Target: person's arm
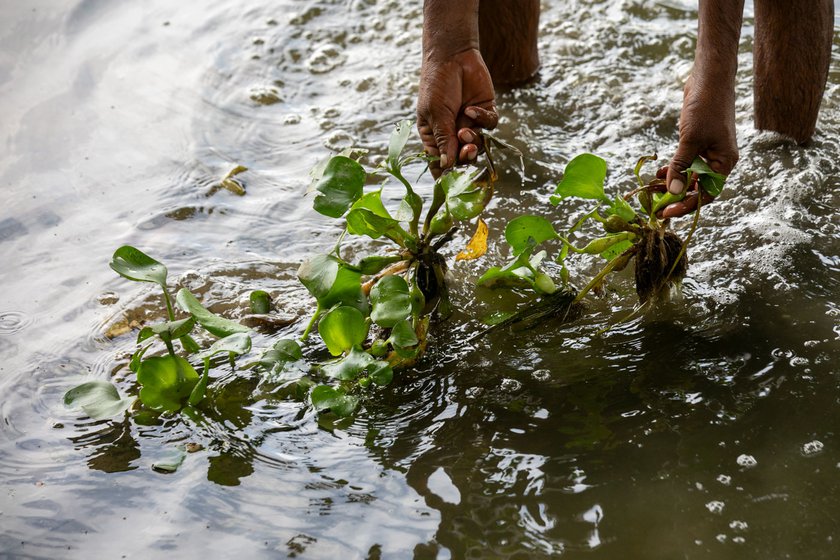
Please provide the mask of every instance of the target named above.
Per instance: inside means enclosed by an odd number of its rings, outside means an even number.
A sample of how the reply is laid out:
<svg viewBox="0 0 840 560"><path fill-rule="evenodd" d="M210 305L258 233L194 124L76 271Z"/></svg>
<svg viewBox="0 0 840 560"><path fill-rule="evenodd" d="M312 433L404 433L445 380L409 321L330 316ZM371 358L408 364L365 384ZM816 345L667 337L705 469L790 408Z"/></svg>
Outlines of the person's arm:
<svg viewBox="0 0 840 560"><path fill-rule="evenodd" d="M424 148L429 155L440 156L439 165L430 166L436 176L444 169L452 166L458 161L469 161L476 158L478 149L475 143L478 139L477 132L482 128L493 129L498 121L495 105L495 95L491 78L479 50L479 22L478 18L479 0L424 0L423 55L417 111L417 125ZM459 147L459 137L463 145Z"/></svg>
<svg viewBox="0 0 840 560"><path fill-rule="evenodd" d="M697 156L702 156L714 171L728 176L738 159L735 129L735 78L744 0L699 0L698 33L694 67L685 88L679 128L679 145L669 165L666 182L670 192L677 194L685 191L685 171ZM681 216L692 211L697 207L697 193L691 193L681 202L670 205L663 211L663 217Z"/></svg>

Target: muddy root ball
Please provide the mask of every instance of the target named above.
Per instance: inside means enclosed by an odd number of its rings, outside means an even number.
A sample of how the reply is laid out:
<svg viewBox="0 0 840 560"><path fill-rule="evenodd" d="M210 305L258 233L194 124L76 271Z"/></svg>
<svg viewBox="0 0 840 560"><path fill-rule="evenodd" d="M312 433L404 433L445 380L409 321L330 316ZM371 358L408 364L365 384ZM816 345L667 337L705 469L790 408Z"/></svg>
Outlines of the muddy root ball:
<svg viewBox="0 0 840 560"><path fill-rule="evenodd" d="M688 262L685 252L674 267L674 264L681 251L683 243L677 235L664 229L647 230L645 236L638 245L638 251L636 255L635 272L636 291L642 303L665 294L664 290L669 289L684 278L687 272ZM673 272L669 274L673 266Z"/></svg>

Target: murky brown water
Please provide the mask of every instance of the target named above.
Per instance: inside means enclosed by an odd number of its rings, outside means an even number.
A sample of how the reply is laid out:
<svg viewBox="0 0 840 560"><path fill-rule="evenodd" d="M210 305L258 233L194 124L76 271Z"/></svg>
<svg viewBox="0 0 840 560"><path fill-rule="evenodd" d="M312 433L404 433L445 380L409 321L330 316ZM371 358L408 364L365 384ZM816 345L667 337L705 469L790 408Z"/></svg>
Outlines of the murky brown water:
<svg viewBox="0 0 840 560"><path fill-rule="evenodd" d="M223 395L203 426L176 418L159 425L92 421L62 407L62 393L85 379L114 377L125 389L125 359L134 335L109 340L103 332L122 318L159 312L154 292L118 278L106 265L115 247L131 243L169 264L171 274L234 316L244 310L250 289L265 288L287 303L286 316L305 313L306 295L293 276L302 257L330 246L336 232L303 199L309 168L333 150L362 145L381 158L393 122L412 116L419 63L420 3L300 0L113 3L100 0L57 2L43 0L0 4L0 139L0 187L6 195L0 219L0 485L0 556L25 558L210 557L235 553L243 557L538 558L562 553L571 558L836 558L840 551L840 302L840 138L840 51L836 50L817 136L808 150L751 129L751 19L746 21L739 78L738 136L743 156L724 196L708 208L691 251L693 263L680 302L594 337L596 330L630 311L635 294L627 276L579 322L512 336L495 334L468 346L475 318L498 306L498 295L470 287L477 274L504 256L494 244L484 261L454 266L455 300L462 309L436 338L434 349L416 370L403 373L352 424L320 429L314 414L241 373L222 378ZM487 219L496 233L513 214L533 210L564 224L576 218L573 207L549 208L547 198L569 157L592 150L611 163L610 185L622 188L637 156L657 149L665 158L674 150L681 89L693 55L693 2L547 2L543 15L541 80L528 88L500 95L500 135L526 152L524 188L511 159ZM204 445L172 476L152 472L151 465L186 440ZM246 165L244 198L217 188L220 178L236 164Z"/></svg>

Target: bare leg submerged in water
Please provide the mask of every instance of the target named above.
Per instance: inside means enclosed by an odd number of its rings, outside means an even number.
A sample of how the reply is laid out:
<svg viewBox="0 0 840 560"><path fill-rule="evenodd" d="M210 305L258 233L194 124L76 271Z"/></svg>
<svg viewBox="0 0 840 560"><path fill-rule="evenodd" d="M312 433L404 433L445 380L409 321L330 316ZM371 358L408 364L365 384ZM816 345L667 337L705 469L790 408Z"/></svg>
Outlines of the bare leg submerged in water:
<svg viewBox="0 0 840 560"><path fill-rule="evenodd" d="M537 44L539 0L467 0L459 3L448 0L424 0L423 64L418 103L418 130L427 153L441 156L441 162L431 169L436 176L452 165L473 161L480 150L478 130L494 128L498 120L493 85L518 85L534 77L539 67ZM813 134L829 68L833 32L834 0L755 0L754 87L756 129L775 131L804 144ZM700 0L698 12L698 34L694 68L685 88L679 128L679 144L670 164L666 181L671 192L678 193L685 189L684 171L698 155L703 157L716 172L728 175L739 160L735 134L735 77L744 0ZM697 205L697 194L691 193L682 201L666 207L662 217L677 217L693 211Z"/></svg>

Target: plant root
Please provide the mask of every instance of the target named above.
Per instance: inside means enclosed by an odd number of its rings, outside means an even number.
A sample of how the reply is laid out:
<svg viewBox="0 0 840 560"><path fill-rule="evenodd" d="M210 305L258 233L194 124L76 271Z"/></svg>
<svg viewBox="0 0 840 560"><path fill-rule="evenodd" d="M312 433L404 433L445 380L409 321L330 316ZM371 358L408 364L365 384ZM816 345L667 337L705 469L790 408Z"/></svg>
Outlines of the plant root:
<svg viewBox="0 0 840 560"><path fill-rule="evenodd" d="M688 266L688 260L686 254L682 250L683 242L676 234L663 228L646 230L643 238L637 245L638 249L635 265L635 279L636 289L640 302L644 303L653 298L659 298L685 277Z"/></svg>

